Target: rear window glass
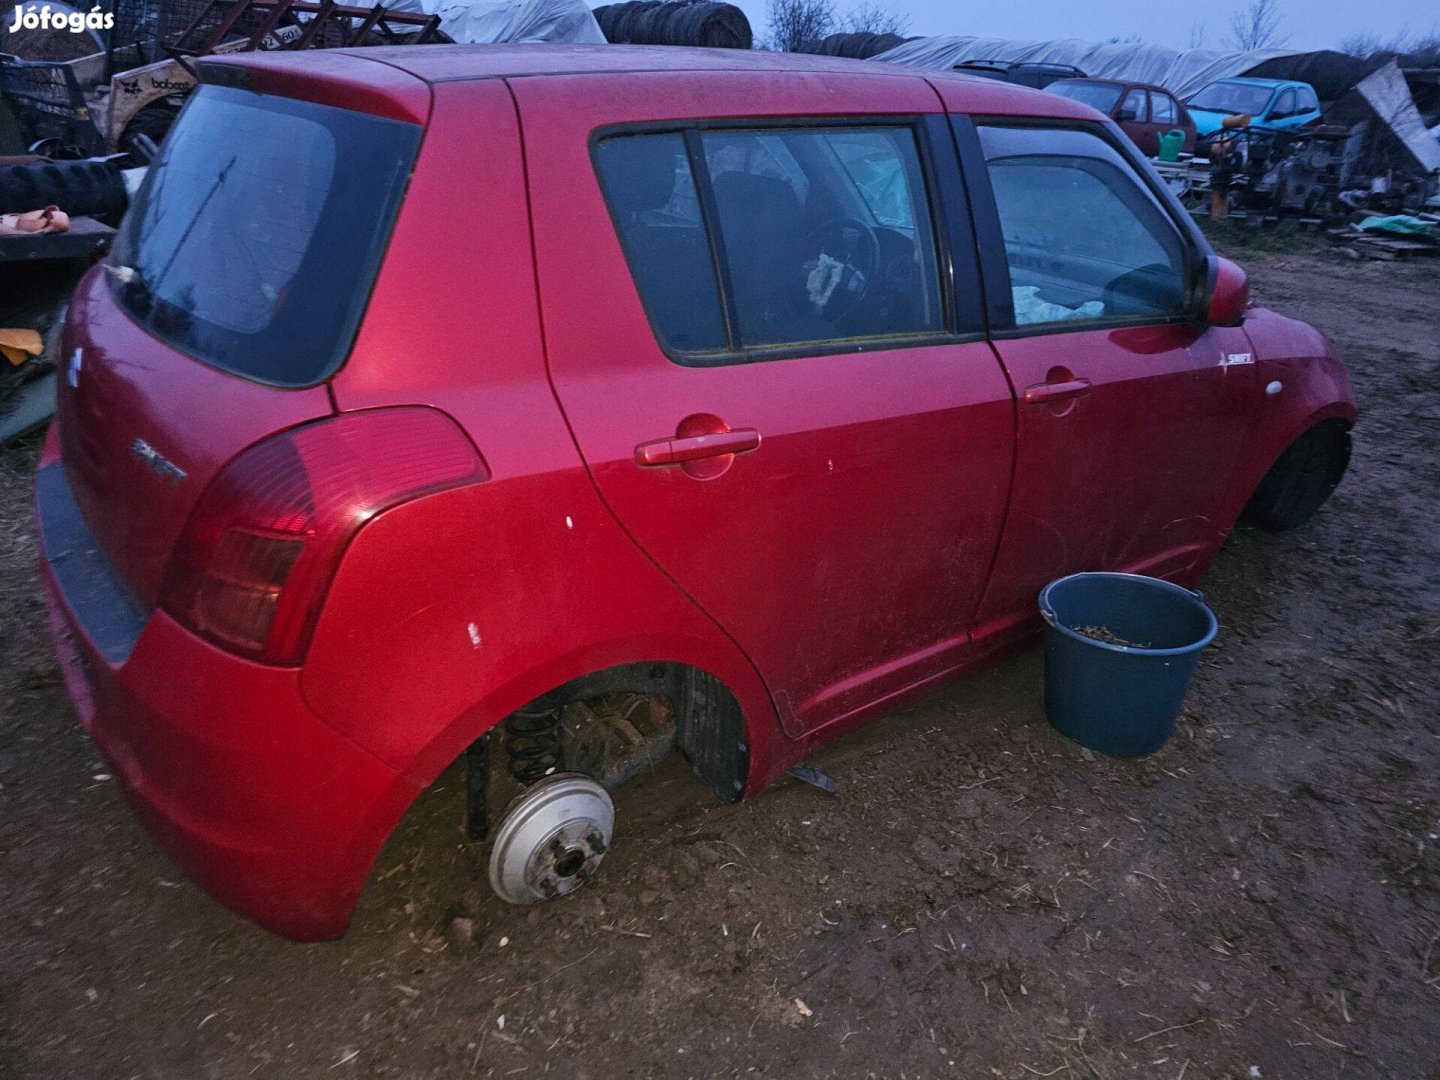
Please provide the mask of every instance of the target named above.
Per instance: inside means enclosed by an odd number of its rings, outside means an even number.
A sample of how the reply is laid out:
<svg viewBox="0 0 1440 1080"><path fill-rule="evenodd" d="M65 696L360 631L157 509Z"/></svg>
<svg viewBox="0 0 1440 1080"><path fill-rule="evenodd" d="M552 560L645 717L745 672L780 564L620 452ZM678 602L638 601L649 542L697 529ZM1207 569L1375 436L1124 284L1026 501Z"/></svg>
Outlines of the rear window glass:
<svg viewBox="0 0 1440 1080"><path fill-rule="evenodd" d="M421 127L331 107L208 85L195 92L132 204L112 250L113 279L121 304L152 332L203 362L256 380L282 386L305 386L327 377L348 354L419 146Z"/></svg>
<svg viewBox="0 0 1440 1080"><path fill-rule="evenodd" d="M914 130L905 126L855 125L718 129L673 133L612 136L599 142L595 160L642 300L662 342L675 352L713 363L750 350L812 348L820 343L877 341L945 333L937 254L927 192Z"/></svg>
<svg viewBox="0 0 1440 1080"><path fill-rule="evenodd" d="M1116 83L1072 81L1055 82L1048 87L1049 92L1086 104L1107 115L1111 112L1122 93L1123 86Z"/></svg>
<svg viewBox="0 0 1440 1080"><path fill-rule="evenodd" d="M620 224L639 291L660 334L674 349L689 353L725 350L727 339L710 244L703 221L683 137L679 133L608 139L598 145L597 164Z"/></svg>

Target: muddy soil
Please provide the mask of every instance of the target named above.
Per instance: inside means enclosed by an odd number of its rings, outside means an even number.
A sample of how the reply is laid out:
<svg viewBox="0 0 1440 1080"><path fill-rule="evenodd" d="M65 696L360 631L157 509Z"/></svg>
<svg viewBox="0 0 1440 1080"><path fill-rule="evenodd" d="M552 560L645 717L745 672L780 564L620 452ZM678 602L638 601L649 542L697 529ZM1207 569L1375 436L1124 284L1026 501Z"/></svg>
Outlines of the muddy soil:
<svg viewBox="0 0 1440 1080"><path fill-rule="evenodd" d="M1144 760L1101 759L1058 736L1042 717L1040 654L1033 650L847 738L814 759L840 786L836 797L789 779L746 805L722 806L676 761L618 793L619 838L597 884L565 902L537 909L504 908L483 887L483 852L463 843L457 773L425 795L381 858L350 934L340 942L302 947L271 936L220 908L181 877L133 818L68 706L45 640L27 507L34 448L0 456L0 1076L21 1078L440 1077L875 1077L1440 1078L1440 706L1435 655L1440 646L1440 273L1431 265L1350 263L1327 251L1244 253L1260 300L1326 328L1348 357L1364 414L1350 477L1311 525L1280 537L1240 528L1204 585L1221 622L1170 745ZM474 920L474 942L445 934L457 914Z"/></svg>

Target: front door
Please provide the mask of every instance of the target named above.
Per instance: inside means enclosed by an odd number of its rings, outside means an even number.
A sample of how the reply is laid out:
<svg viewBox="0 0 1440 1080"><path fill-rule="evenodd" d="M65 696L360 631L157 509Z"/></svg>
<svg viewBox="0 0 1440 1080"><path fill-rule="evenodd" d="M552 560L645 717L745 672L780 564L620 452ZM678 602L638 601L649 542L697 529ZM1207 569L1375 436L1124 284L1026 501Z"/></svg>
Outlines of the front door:
<svg viewBox="0 0 1440 1080"><path fill-rule="evenodd" d="M1145 156L1154 157L1158 152L1158 130L1151 117L1148 91L1142 87L1132 87L1127 93L1120 106L1118 114L1122 128Z"/></svg>
<svg viewBox="0 0 1440 1080"><path fill-rule="evenodd" d="M607 80L604 101L596 100L584 76L519 81L516 89L526 140L545 332L554 386L583 456L610 511L650 557L748 654L771 691L788 734L848 726L959 664L998 538L1012 465L1013 403L1006 375L982 335L968 218L942 208L934 157L951 154L943 186L958 185L952 145L922 82L871 76L767 76L692 73ZM849 119L804 118L833 108L843 100Z"/></svg>
<svg viewBox="0 0 1440 1080"><path fill-rule="evenodd" d="M1005 253L986 269L1008 280L1011 326L996 333L996 348L1014 383L1018 401L1016 478L1009 515L991 581L976 622L976 635L1004 639L1033 625L1036 593L1051 579L1081 570L1124 570L1189 581L1200 574L1219 539L1212 520L1230 478L1254 387L1254 365L1243 329L1207 327L1193 319L1196 257L1191 242L1125 158L1094 131L992 126L978 129L993 200L984 200L983 212L996 215Z"/></svg>

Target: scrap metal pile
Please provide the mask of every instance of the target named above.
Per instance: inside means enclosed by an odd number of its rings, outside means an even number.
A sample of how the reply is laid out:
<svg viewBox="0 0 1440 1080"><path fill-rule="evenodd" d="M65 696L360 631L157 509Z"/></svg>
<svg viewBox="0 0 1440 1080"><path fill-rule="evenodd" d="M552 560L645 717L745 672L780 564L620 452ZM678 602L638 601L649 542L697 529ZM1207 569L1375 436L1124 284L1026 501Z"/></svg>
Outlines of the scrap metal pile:
<svg viewBox="0 0 1440 1080"><path fill-rule="evenodd" d="M1332 222L1359 213L1393 214L1422 212L1434 204L1440 172L1440 141L1427 131L1420 101L1434 102L1425 92L1426 75L1416 71L1414 84L1421 93L1412 95L1410 80L1393 59L1380 64L1346 90L1343 81L1314 74L1323 89L1341 96L1327 100L1322 124L1280 131L1236 125L1209 138L1198 163L1160 169L1183 194L1206 196L1213 217L1237 211L1256 224L1288 216ZM1289 70L1315 69L1314 62L1297 61ZM1278 61L1261 66L1276 69Z"/></svg>
<svg viewBox="0 0 1440 1080"><path fill-rule="evenodd" d="M19 285L33 284L39 273L29 268L42 263L58 281L72 284L82 268L107 250L134 187L197 80L188 60L202 55L264 49L296 50L380 44L445 42L440 15L382 7L350 7L323 0L121 0L107 41L80 35L95 51L76 56L59 55L42 39L32 59L0 51L0 294L12 300ZM27 433L54 412L54 342L26 326L9 327L19 314L54 330L63 314L65 287L54 300L29 313L7 310L0 331L0 444ZM13 49L27 43L18 33L7 42Z"/></svg>
<svg viewBox="0 0 1440 1080"><path fill-rule="evenodd" d="M1360 212L1417 213L1434 209L1440 177L1440 53L1378 54L1363 59L1335 52L1177 50L1153 45L1125 43L1093 44L1074 40L1028 41L967 37L914 38L876 56L876 60L949 70L979 61L1069 65L1094 78L1151 83L1185 99L1213 81L1241 76L1309 83L1322 102L1322 123L1279 131L1251 123L1247 117L1232 117L1223 130L1201 141L1194 155L1155 165L1191 210L1221 217L1235 212L1256 225L1286 217L1335 222Z"/></svg>
<svg viewBox="0 0 1440 1080"><path fill-rule="evenodd" d="M1218 218L1237 212L1254 221L1285 215L1317 220L1355 207L1339 202L1356 170L1356 146L1350 129L1337 125L1321 125L1311 128L1278 130L1237 124L1200 139L1196 154L1174 162L1156 161L1152 163L1183 203L1196 212L1203 210ZM1360 194L1351 190L1352 200Z"/></svg>
<svg viewBox="0 0 1440 1080"><path fill-rule="evenodd" d="M208 54L264 50L297 50L389 44L446 42L438 15L383 7L350 7L323 0L120 0L105 50L70 60L26 59L0 51L0 107L9 117L17 147L0 145L0 153L32 152L58 159L124 153L136 164L147 162L197 81L188 60Z"/></svg>

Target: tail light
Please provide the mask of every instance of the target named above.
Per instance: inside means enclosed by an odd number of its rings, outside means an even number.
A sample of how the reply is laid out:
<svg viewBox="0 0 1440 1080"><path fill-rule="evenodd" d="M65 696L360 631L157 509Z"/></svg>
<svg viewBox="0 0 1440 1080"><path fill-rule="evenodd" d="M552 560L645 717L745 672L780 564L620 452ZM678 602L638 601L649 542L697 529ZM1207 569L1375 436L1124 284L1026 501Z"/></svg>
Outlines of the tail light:
<svg viewBox="0 0 1440 1080"><path fill-rule="evenodd" d="M366 521L404 501L448 487L488 478L482 461L465 434L443 413L419 406L354 412L282 432L244 451L223 468L203 493L180 537L160 594L160 607L185 627L234 653L268 664L295 665L301 660L338 563L348 543Z"/></svg>

